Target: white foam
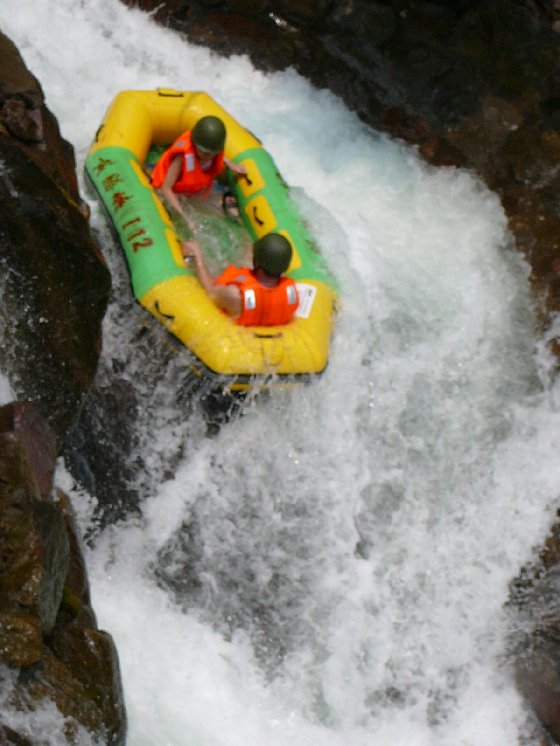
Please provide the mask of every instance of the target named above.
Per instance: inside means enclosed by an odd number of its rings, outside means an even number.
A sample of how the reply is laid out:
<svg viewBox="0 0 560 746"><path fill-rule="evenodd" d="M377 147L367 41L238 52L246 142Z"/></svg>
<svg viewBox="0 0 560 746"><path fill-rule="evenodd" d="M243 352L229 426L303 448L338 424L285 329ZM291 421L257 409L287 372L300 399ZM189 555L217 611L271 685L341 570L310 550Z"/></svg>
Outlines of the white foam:
<svg viewBox="0 0 560 746"><path fill-rule="evenodd" d="M261 138L295 193L341 285L342 300L329 368L317 384L257 402L212 440L206 440L196 414L180 425L162 405L140 425L145 471L139 480L151 485L143 517L106 531L88 558L94 604L102 625L114 635L120 653L133 745L313 746L511 746L524 728L525 714L507 671L499 666L508 630L517 623L503 612L509 581L543 540L554 515L560 484L557 454L560 441L557 392L545 388L549 363L543 344L537 349L524 262L512 250L499 200L468 173L428 168L412 151L368 129L331 94L313 89L292 71L271 75L255 71L245 57L222 59L157 26L146 16L110 0L87 4L73 0L19 0L0 9L0 21L40 80L64 134L76 147L79 166L112 95L125 88L205 89ZM115 325L112 309L106 323L104 355L130 355L128 329ZM173 479L162 482L162 464L182 436L190 439ZM94 206L93 219L113 264L109 234ZM176 594L156 583L156 570L180 588ZM76 490L83 524L90 520L87 499ZM176 531L194 521L196 541ZM196 588L184 580L196 561ZM59 477L72 492L71 481L60 466Z"/></svg>

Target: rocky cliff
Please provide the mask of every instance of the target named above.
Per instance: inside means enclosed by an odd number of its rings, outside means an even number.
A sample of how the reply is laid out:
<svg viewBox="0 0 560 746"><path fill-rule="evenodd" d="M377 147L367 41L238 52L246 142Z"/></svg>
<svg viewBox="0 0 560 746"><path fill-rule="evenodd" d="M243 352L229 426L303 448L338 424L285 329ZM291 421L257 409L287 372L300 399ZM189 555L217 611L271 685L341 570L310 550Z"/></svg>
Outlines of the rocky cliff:
<svg viewBox="0 0 560 746"><path fill-rule="evenodd" d="M37 744L42 736L31 725L35 709L47 700L55 704L63 721L60 742L79 743L84 729L106 744L125 744L126 719L117 652L109 633L99 630L91 604L80 535L69 498L52 486L60 440L75 419L95 374L101 341L101 325L110 287L110 276L89 231L86 213L78 192L73 148L61 138L56 120L45 106L40 84L26 68L14 44L0 33L0 242L2 367L13 372L12 386L23 400L0 408L0 682L5 722L0 723L0 744ZM25 725L9 712L29 714Z"/></svg>

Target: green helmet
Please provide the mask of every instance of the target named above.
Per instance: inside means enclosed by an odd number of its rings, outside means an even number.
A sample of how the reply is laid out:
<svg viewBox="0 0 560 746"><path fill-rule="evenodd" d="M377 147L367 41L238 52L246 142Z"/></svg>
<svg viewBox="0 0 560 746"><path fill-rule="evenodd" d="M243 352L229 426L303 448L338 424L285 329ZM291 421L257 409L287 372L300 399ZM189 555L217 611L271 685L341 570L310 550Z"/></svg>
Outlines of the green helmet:
<svg viewBox="0 0 560 746"><path fill-rule="evenodd" d="M255 268L259 267L269 274L279 276L288 269L292 255L292 248L290 242L282 235L275 233L268 233L253 243L253 261Z"/></svg>
<svg viewBox="0 0 560 746"><path fill-rule="evenodd" d="M223 150L226 136L226 129L222 120L214 116L205 116L198 120L191 133L192 142L201 149L210 153L216 154Z"/></svg>

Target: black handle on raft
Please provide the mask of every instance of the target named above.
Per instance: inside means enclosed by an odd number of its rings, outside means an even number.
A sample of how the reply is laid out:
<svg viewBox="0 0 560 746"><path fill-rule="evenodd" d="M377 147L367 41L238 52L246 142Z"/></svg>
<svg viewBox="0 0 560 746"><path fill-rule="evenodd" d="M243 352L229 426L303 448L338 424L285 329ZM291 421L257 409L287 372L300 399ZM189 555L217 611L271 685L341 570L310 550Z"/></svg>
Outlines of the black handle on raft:
<svg viewBox="0 0 560 746"><path fill-rule="evenodd" d="M264 226L264 221L260 219L257 215L257 206L254 206L253 209L253 215L255 222L262 226L263 224Z"/></svg>
<svg viewBox="0 0 560 746"><path fill-rule="evenodd" d="M183 92L172 89L157 89L157 95L163 97L183 97L184 93Z"/></svg>
<svg viewBox="0 0 560 746"><path fill-rule="evenodd" d="M154 306L155 304L155 309L157 310L158 314L164 318L168 319L172 321L175 320L175 316L163 313L160 309L158 300L156 300Z"/></svg>

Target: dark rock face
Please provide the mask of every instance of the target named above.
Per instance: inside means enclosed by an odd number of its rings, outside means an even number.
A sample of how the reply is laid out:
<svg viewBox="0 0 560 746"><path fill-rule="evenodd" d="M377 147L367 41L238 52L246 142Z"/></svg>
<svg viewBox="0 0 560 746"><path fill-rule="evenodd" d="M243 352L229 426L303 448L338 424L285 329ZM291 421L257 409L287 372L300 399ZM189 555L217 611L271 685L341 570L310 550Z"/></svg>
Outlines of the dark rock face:
<svg viewBox="0 0 560 746"><path fill-rule="evenodd" d="M0 313L2 318L4 350L10 350L11 358L2 366L13 374L12 385L18 394L34 401L58 434L62 434L75 415L82 395L89 387L96 369L101 342L100 327L109 288L108 272L98 257L84 216L14 142L0 134L0 161L4 164L0 174L0 261L4 290Z"/></svg>
<svg viewBox="0 0 560 746"><path fill-rule="evenodd" d="M46 108L40 84L27 69L12 42L0 33L0 272L2 281L0 351L3 369L10 372L12 389L32 404L12 404L0 409L0 667L14 674L1 683L12 707L31 713L41 698L51 700L69 721L64 734L68 743L76 743L77 728L83 727L105 744L125 744L126 720L117 654L111 636L98 629L91 605L80 536L69 499L63 493L51 494L58 442L76 419L96 371L101 342L101 324L110 288L109 273L92 238L78 190L73 148L61 138L56 120ZM0 724L0 744L30 744L38 741Z"/></svg>
<svg viewBox="0 0 560 746"><path fill-rule="evenodd" d="M556 523L536 563L523 568L519 576L512 581L510 603L518 610L521 622L518 629L512 636L514 649L513 670L518 689L530 704L556 743L560 742L560 524Z"/></svg>
<svg viewBox="0 0 560 746"><path fill-rule="evenodd" d="M133 384L126 380L111 377L108 385L104 385L102 369L75 424L68 431L63 448L64 461L73 475L98 502L93 521L97 530L121 520L134 512L139 513L141 498L134 486L134 454L141 459L141 447L129 424L137 422L137 409L141 406ZM115 443L119 443L119 453L115 454Z"/></svg>
<svg viewBox="0 0 560 746"><path fill-rule="evenodd" d="M20 397L32 400L60 437L72 421L95 373L101 342L101 322L106 306L110 285L109 274L91 236L86 218L80 206L73 150L60 136L56 121L44 106L42 92L38 83L25 67L16 48L0 33L0 52L3 62L0 74L0 269L4 294L0 306L3 367L13 375L12 386Z"/></svg>
<svg viewBox="0 0 560 746"><path fill-rule="evenodd" d="M110 635L96 628L95 616L91 608L85 567L71 504L64 494L51 495L51 480L54 471L56 452L54 435L43 418L28 404L12 404L0 408L0 534L2 550L0 557L0 663L17 672L18 678L10 694L11 705L25 711L32 711L35 703L45 697L54 702L62 714L73 719L108 744L125 744L126 720L117 654ZM13 743L28 743L16 739L9 736Z"/></svg>
<svg viewBox="0 0 560 746"><path fill-rule="evenodd" d="M33 159L39 167L67 196L74 204L81 204L77 180L73 147L61 138L57 121L44 104L44 96L39 83L26 67L16 47L5 35L0 32L0 57L2 64L0 71L0 131L17 141L20 149Z"/></svg>

